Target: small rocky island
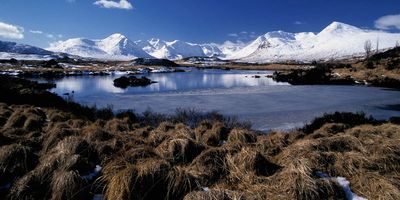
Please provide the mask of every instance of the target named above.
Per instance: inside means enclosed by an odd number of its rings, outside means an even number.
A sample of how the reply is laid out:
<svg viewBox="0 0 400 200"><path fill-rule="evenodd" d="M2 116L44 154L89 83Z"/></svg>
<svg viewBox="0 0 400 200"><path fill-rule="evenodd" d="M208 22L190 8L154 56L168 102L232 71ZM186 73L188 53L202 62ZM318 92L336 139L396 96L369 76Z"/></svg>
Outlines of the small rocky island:
<svg viewBox="0 0 400 200"><path fill-rule="evenodd" d="M114 86L117 87L125 89L125 88L130 87L146 86L156 82L153 81L146 77L142 76L141 78L137 78L136 76L123 76L114 80Z"/></svg>

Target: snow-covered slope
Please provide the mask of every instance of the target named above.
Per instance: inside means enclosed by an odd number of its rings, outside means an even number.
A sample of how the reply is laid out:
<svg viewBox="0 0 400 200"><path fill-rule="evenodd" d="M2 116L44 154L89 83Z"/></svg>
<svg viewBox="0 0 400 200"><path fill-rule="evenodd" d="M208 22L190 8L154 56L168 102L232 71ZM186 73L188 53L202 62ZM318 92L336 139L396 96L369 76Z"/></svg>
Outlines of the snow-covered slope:
<svg viewBox="0 0 400 200"><path fill-rule="evenodd" d="M28 60L48 60L53 59L62 58L65 56L71 56L69 55L56 53L45 50L41 48L23 44L19 44L14 42L0 41L0 59L7 59Z"/></svg>
<svg viewBox="0 0 400 200"><path fill-rule="evenodd" d="M227 41L222 44L218 45L218 49L219 48L221 52L221 56L229 56L234 54L238 51L244 48L247 44L244 43L239 41L235 43L230 41Z"/></svg>
<svg viewBox="0 0 400 200"><path fill-rule="evenodd" d="M135 43L142 47L144 51L156 58L162 59L166 59L175 60L190 57L206 57L219 56L220 52L219 48L213 44L204 44L204 45L189 43L177 40L171 42L163 41L154 38L147 41L138 41Z"/></svg>
<svg viewBox="0 0 400 200"><path fill-rule="evenodd" d="M131 56L143 58L149 58L150 56L141 48L132 41L130 40L126 37L120 34L114 34L104 39L97 42L98 47L102 50L106 52L107 54L114 55Z"/></svg>
<svg viewBox="0 0 400 200"><path fill-rule="evenodd" d="M315 34L310 32L296 33L287 33L282 31L270 32L261 36L242 49L227 56L226 59L236 60L246 62L268 62L287 61L291 60L300 61L326 60L343 58L360 55L364 55L364 45L367 40L370 40L374 49L376 49L377 42L380 50L395 47L396 41L400 41L400 34L390 33L380 31L366 30L342 23L337 22L333 22L319 33Z"/></svg>
<svg viewBox="0 0 400 200"><path fill-rule="evenodd" d="M93 40L80 38L70 39L65 41L61 41L51 44L47 50L51 51L58 52L66 53L83 57L97 58L102 59L114 59L121 60L139 58L151 58L151 56L145 52L142 48L135 43L124 36L120 34L114 34L104 39L98 40Z"/></svg>
<svg viewBox="0 0 400 200"><path fill-rule="evenodd" d="M336 59L363 55L365 41L370 40L374 49L378 45L380 50L395 47L396 41L400 41L400 33L391 33L374 30L364 30L353 26L338 22L334 22L318 33L307 32L297 33L290 33L282 31L269 32L248 43L238 42L234 43L228 41L222 44L208 43L210 44L197 44L185 42L177 40L170 42L154 38L147 41L132 41L120 34L114 34L102 40L74 39L53 43L48 50L67 53L84 57L115 59L130 59L138 57L148 58L150 57L173 60L191 57L215 57L226 60L233 60L243 62L259 62L257 63L288 61L307 61Z"/></svg>
<svg viewBox="0 0 400 200"><path fill-rule="evenodd" d="M20 44L13 42L0 41L0 52L8 53L23 54L30 54L45 55L49 55L53 53L41 48L36 47L28 45Z"/></svg>

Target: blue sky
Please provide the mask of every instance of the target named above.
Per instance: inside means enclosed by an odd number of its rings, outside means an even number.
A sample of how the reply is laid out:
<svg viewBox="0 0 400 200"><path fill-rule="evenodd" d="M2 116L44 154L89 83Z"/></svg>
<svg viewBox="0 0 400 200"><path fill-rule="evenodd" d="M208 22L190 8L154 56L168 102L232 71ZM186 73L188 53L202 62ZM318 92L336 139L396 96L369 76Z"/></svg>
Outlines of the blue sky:
<svg viewBox="0 0 400 200"><path fill-rule="evenodd" d="M7 31L20 31L22 35L0 35L0 40L11 40L43 47L48 47L50 42L76 37L95 38L103 38L113 33L122 33L133 40L148 39L154 37L169 40L178 39L193 42L216 42L221 43L227 40L248 40L269 31L280 30L291 32L309 31L318 32L333 21L338 21L361 27L372 29L376 27L398 32L400 28L400 0L266 0L128 0L123 0L123 8L117 8L120 0L115 0L115 4L107 0L101 0L95 5L96 0L2 0L0 7L0 32L2 26ZM376 20L388 14L390 19L384 19L384 27L375 25Z"/></svg>

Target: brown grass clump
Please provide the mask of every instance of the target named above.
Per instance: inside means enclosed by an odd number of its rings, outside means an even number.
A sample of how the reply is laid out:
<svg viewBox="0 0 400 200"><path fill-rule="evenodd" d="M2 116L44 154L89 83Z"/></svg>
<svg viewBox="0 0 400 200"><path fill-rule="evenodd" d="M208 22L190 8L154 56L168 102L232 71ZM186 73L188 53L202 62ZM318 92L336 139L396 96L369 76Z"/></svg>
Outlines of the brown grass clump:
<svg viewBox="0 0 400 200"><path fill-rule="evenodd" d="M172 123L168 122L162 122L158 127L150 132L148 137L146 140L147 143L152 146L155 147L159 146L164 141L173 137L177 138L178 135L174 132L174 126Z"/></svg>
<svg viewBox="0 0 400 200"><path fill-rule="evenodd" d="M128 131L131 129L130 126L129 120L127 118L123 119L119 119L115 118L113 120L107 121L104 127L105 130L115 134L119 133L123 133Z"/></svg>
<svg viewBox="0 0 400 200"><path fill-rule="evenodd" d="M253 143L257 142L257 138L256 134L248 130L235 128L229 134L228 138L228 142L248 143Z"/></svg>
<svg viewBox="0 0 400 200"><path fill-rule="evenodd" d="M400 190L398 184L400 180L398 176L397 179L389 177L383 177L379 174L375 173L362 173L355 175L350 178L351 188L353 192L360 196L364 197L368 199L382 199L393 200L400 199Z"/></svg>
<svg viewBox="0 0 400 200"><path fill-rule="evenodd" d="M261 153L256 150L249 148L243 148L240 152L234 155L227 155L227 162L229 166L230 170L230 175L235 177L239 180L248 175L251 174L258 176L270 176L274 174L282 168L282 167L271 162L266 159Z"/></svg>
<svg viewBox="0 0 400 200"><path fill-rule="evenodd" d="M82 133L84 134L84 138L89 142L102 141L110 140L113 136L109 133L106 131L96 123L94 123L90 125L83 128Z"/></svg>
<svg viewBox="0 0 400 200"><path fill-rule="evenodd" d="M237 192L227 190L217 189L210 189L206 191L198 191L192 192L186 195L184 199L185 200L244 200L243 195Z"/></svg>
<svg viewBox="0 0 400 200"><path fill-rule="evenodd" d="M371 147L372 151L370 151L370 161L367 166L367 168L374 171L378 171L383 174L389 173L392 172L399 172L400 170L400 145L399 147L400 140L394 140L390 139L390 140L383 141L374 145Z"/></svg>
<svg viewBox="0 0 400 200"><path fill-rule="evenodd" d="M313 171L310 167L309 161L305 159L297 159L285 167L281 173L277 176L277 182L286 194L292 199L345 199L343 191L339 188L335 182L327 180L323 180L319 178L313 176Z"/></svg>
<svg viewBox="0 0 400 200"><path fill-rule="evenodd" d="M11 115L13 112L13 111L10 107L3 103L0 103L0 127L1 127L6 123L8 119Z"/></svg>
<svg viewBox="0 0 400 200"><path fill-rule="evenodd" d="M57 171L53 176L51 183L51 198L49 199L56 200L64 199L75 200L88 199L89 197L87 189L89 188L85 188L85 181L77 172L71 171Z"/></svg>
<svg viewBox="0 0 400 200"><path fill-rule="evenodd" d="M313 133L306 136L308 137L305 138L311 138L315 139L319 138L332 136L338 133L344 132L348 127L345 124L341 123L329 123L325 124L320 128Z"/></svg>
<svg viewBox="0 0 400 200"><path fill-rule="evenodd" d="M330 151L331 152L348 152L353 151L360 152L364 152L365 150L361 141L355 137L346 135L337 135L339 136L335 136L327 138L323 138L316 140L320 144L318 144L312 147L316 149L316 150L326 152Z"/></svg>
<svg viewBox="0 0 400 200"><path fill-rule="evenodd" d="M80 171L82 175L87 173L92 170L86 159L78 155L70 155L62 153L56 153L44 156L40 160L40 164L32 171L35 175L40 181L41 183L46 184L50 184L49 182L51 181L55 172L60 169L67 171L74 170Z"/></svg>
<svg viewBox="0 0 400 200"><path fill-rule="evenodd" d="M277 132L273 132L266 135L264 135L258 136L258 141L256 145L259 150L265 154L271 157L275 156L280 153L283 149L293 143L293 135L295 134L287 133Z"/></svg>
<svg viewBox="0 0 400 200"><path fill-rule="evenodd" d="M168 186L167 193L167 197L169 197L165 199L183 199L186 194L192 191L200 189L199 188L199 186L195 177L191 172L184 168L180 167L174 167L168 172L167 179Z"/></svg>
<svg viewBox="0 0 400 200"><path fill-rule="evenodd" d="M32 149L29 147L18 144L13 144L5 146L0 148L0 185L11 183L15 178L21 177L35 166L37 162L37 157L34 153Z"/></svg>
<svg viewBox="0 0 400 200"><path fill-rule="evenodd" d="M227 140L228 134L229 134L229 130L225 127L223 123L219 122L216 122L212 124L210 122L204 121L206 122L202 122L196 129L195 132L196 140L210 146L218 146L222 145L222 142Z"/></svg>
<svg viewBox="0 0 400 200"><path fill-rule="evenodd" d="M375 140L378 139L388 138L393 139L400 139L400 126L398 125L387 123L388 124L383 124L378 126L368 125L363 125L355 127L346 131L346 133L353 136L358 138L364 142L364 143L371 144L375 143Z"/></svg>
<svg viewBox="0 0 400 200"><path fill-rule="evenodd" d="M60 141L65 138L69 136L77 135L78 133L79 132L75 129L70 128L69 124L63 123L50 123L43 138L43 147L42 152L44 153L46 152L55 146Z"/></svg>
<svg viewBox="0 0 400 200"><path fill-rule="evenodd" d="M106 188L104 196L104 200L123 200L132 199L132 194L134 190L133 186L135 178L137 175L137 171L134 165L130 163L121 161L118 166L111 163L105 166L103 171L103 175L101 178L106 184Z"/></svg>
<svg viewBox="0 0 400 200"><path fill-rule="evenodd" d="M62 153L70 155L76 154L83 155L88 155L92 152L90 152L90 147L88 143L77 136L69 136L71 137L67 137L62 140L54 147L53 151L57 152L58 153Z"/></svg>
<svg viewBox="0 0 400 200"><path fill-rule="evenodd" d="M154 149L148 146L140 146L128 150L125 152L124 153L123 158L130 163L136 163L138 160L152 158L159 158L159 156Z"/></svg>
<svg viewBox="0 0 400 200"><path fill-rule="evenodd" d="M99 162L102 166L106 163L114 158L118 151L119 152L122 148L123 150L123 143L120 141L116 139L111 139L113 140L109 140L102 142L91 142L90 145L93 146L93 149L96 153L98 157L99 161Z"/></svg>
<svg viewBox="0 0 400 200"><path fill-rule="evenodd" d="M173 123L166 121L161 123L160 123L157 128L157 131L163 132L167 132L171 130L174 130L175 125Z"/></svg>
<svg viewBox="0 0 400 200"><path fill-rule="evenodd" d="M87 142L75 136L71 136L73 137L68 137L61 141L52 149L46 154L40 158L40 163L34 170L35 175L40 179L42 183L47 183L54 178L54 172L59 170L68 171L74 171L79 172L80 175L84 175L88 174L92 172L95 165L92 161L93 152L91 148Z"/></svg>
<svg viewBox="0 0 400 200"><path fill-rule="evenodd" d="M0 103L0 199L91 199L93 194L103 193L105 199L270 199L346 199L343 189L338 183L338 177L344 177L350 181L352 191L360 196L372 199L400 199L400 125L382 122L349 113L337 113L320 118L305 128L288 132L273 132L263 135L228 120L219 120L221 116L213 115L185 124L173 116L149 115L138 116L128 112L114 116L111 112L98 113L86 118L85 115L73 115L68 111L53 109L42 110L31 106L9 106ZM97 165L104 166L100 173ZM85 112L94 113L88 107Z"/></svg>
<svg viewBox="0 0 400 200"><path fill-rule="evenodd" d="M46 110L47 118L48 118L50 122L64 122L72 118L74 118L72 114L64 112L59 110L53 109L48 109Z"/></svg>
<svg viewBox="0 0 400 200"><path fill-rule="evenodd" d="M25 175L21 178L16 181L13 185L8 196L9 199L16 200L24 200L41 199L45 199L45 197L48 193L47 188L41 183L39 178L34 173L30 172L29 173Z"/></svg>
<svg viewBox="0 0 400 200"><path fill-rule="evenodd" d="M167 140L157 147L157 152L165 158L169 160L173 163L186 163L190 162L204 150L204 148L202 145L198 144L190 139L173 139L171 140Z"/></svg>
<svg viewBox="0 0 400 200"><path fill-rule="evenodd" d="M190 166L190 168L198 179L199 179L199 183L203 186L208 186L214 183L224 176L228 173L226 165L226 155L227 151L222 148L212 148L202 152L200 155L195 158Z"/></svg>
<svg viewBox="0 0 400 200"><path fill-rule="evenodd" d="M105 199L121 200L130 199L163 199L167 193L167 186L166 181L169 168L169 163L163 160L157 159L142 159L133 164L124 160L117 160L107 165L104 169L101 179L107 183L105 195Z"/></svg>
<svg viewBox="0 0 400 200"><path fill-rule="evenodd" d="M130 134L135 137L143 138L147 138L149 135L152 129L150 126L145 126L147 127L140 127L136 128L132 131L128 134Z"/></svg>
<svg viewBox="0 0 400 200"><path fill-rule="evenodd" d="M23 129L31 131L36 130L41 130L44 123L46 119L46 115L45 114L41 109L35 108L15 108L14 111L7 121L3 128L5 129L18 128L23 128Z"/></svg>
<svg viewBox="0 0 400 200"><path fill-rule="evenodd" d="M182 123L179 123L175 125L175 128L174 128L177 135L189 138L195 140L196 138L196 136L194 130L192 129L188 126Z"/></svg>
<svg viewBox="0 0 400 200"><path fill-rule="evenodd" d="M64 139L58 143L56 147L55 147L49 152L56 155L57 154L64 158L62 164L59 168L71 170L76 170L83 174L88 174L93 167L88 162L93 161L99 162L95 158L95 154L92 148L86 141L82 140L79 137L73 136Z"/></svg>
<svg viewBox="0 0 400 200"><path fill-rule="evenodd" d="M87 120L75 119L71 119L67 121L67 122L71 128L76 129L81 129L89 124Z"/></svg>
<svg viewBox="0 0 400 200"><path fill-rule="evenodd" d="M277 156L278 163L284 166L293 163L293 160L298 159L307 159L310 168L315 171L322 171L333 176L348 176L356 172L368 161L360 150L357 142L353 141L345 140L341 141L340 139L344 139L348 137L335 137L330 140L325 139L311 140L301 140L292 145L292 147L287 149ZM338 145L343 145L343 150ZM348 145L350 144L356 144L358 145Z"/></svg>

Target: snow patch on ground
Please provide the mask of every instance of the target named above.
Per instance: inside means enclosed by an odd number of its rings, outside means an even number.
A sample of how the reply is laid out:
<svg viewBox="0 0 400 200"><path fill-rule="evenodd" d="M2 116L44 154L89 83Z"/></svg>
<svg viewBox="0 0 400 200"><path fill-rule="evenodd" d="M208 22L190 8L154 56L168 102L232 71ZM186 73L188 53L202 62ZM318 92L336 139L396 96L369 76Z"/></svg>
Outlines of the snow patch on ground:
<svg viewBox="0 0 400 200"><path fill-rule="evenodd" d="M366 200L368 199L359 196L351 191L350 184L350 183L346 178L342 177L337 177L336 180L343 189L346 194L347 199L350 200Z"/></svg>
<svg viewBox="0 0 400 200"><path fill-rule="evenodd" d="M346 195L346 198L349 200L368 200L365 198L361 197L354 193L352 191L350 187L350 182L344 177L333 177L334 180L342 187ZM316 172L316 175L320 177L321 178L333 178L325 173L321 172Z"/></svg>
<svg viewBox="0 0 400 200"><path fill-rule="evenodd" d="M0 186L0 190L3 190L11 188L11 183L7 183L7 184Z"/></svg>
<svg viewBox="0 0 400 200"><path fill-rule="evenodd" d="M103 195L101 194L96 194L93 196L93 200L103 200Z"/></svg>
<svg viewBox="0 0 400 200"><path fill-rule="evenodd" d="M96 166L93 172L87 175L81 177L89 181L92 180L99 175L102 169L103 168L99 165L96 165Z"/></svg>
<svg viewBox="0 0 400 200"><path fill-rule="evenodd" d="M44 60L42 61L54 59L55 57L51 55L47 55L31 54L22 54L14 53L0 52L0 60L8 60L13 58L19 60Z"/></svg>

